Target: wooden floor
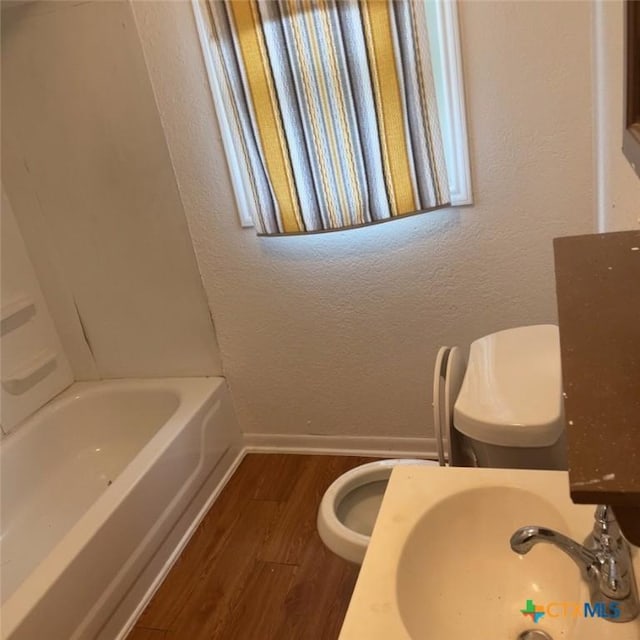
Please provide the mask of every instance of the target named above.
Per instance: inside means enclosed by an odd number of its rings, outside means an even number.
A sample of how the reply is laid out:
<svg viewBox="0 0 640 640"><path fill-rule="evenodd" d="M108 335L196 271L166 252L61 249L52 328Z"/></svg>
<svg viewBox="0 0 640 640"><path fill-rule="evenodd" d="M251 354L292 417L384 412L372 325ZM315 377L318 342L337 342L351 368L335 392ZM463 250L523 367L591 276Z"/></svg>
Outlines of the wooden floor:
<svg viewBox="0 0 640 640"><path fill-rule="evenodd" d="M243 461L209 512L126 640L333 640L337 638L357 576L357 567L337 557L325 548L316 532L316 513L321 498L328 485L343 472L368 460L356 457L264 454L249 454Z"/></svg>

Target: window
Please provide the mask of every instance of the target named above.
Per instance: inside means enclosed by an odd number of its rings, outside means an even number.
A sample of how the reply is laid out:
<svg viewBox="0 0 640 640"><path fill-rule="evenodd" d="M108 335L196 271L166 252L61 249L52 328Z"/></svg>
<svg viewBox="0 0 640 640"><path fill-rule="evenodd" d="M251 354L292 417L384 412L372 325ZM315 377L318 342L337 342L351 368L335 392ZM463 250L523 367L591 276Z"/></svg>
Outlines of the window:
<svg viewBox="0 0 640 640"><path fill-rule="evenodd" d="M427 0L428 26L435 84L450 187L452 206L472 204L472 195L465 106L464 88L457 7L457 3L444 0Z"/></svg>
<svg viewBox="0 0 640 640"><path fill-rule="evenodd" d="M471 204L472 200L463 86L457 11L457 3L444 0L426 0L425 5L433 71L440 126L452 205ZM219 120L221 133L232 179L242 226L249 227L254 225L251 213L251 204L246 195L247 191L242 176L240 151L227 115L229 111L229 98L220 88L213 59L213 38L209 10L205 0L192 0L197 24L209 76L210 84Z"/></svg>
<svg viewBox="0 0 640 640"><path fill-rule="evenodd" d="M626 74L625 117L623 139L623 150L625 155L638 175L640 176L640 1L627 0L626 7Z"/></svg>

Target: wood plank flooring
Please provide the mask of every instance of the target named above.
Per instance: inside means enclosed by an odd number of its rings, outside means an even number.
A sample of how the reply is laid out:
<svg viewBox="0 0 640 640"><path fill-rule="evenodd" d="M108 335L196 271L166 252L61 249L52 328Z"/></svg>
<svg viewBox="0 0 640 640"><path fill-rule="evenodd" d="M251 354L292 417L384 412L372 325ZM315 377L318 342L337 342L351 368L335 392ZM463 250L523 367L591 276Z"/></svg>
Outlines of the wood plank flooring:
<svg viewBox="0 0 640 640"><path fill-rule="evenodd" d="M338 636L359 569L325 549L316 531L316 513L322 495L332 481L347 470L371 459L358 457L267 454L248 454L209 512L126 640L335 640Z"/></svg>

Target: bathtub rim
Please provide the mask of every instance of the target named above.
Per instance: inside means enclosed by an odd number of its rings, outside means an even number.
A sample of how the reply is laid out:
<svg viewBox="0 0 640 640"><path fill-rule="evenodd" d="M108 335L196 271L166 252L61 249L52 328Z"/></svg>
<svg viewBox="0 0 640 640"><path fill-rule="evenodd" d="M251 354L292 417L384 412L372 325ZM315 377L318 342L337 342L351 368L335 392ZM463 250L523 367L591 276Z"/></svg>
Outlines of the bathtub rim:
<svg viewBox="0 0 640 640"><path fill-rule="evenodd" d="M42 408L44 416L38 411L23 422L17 430L28 429L30 433L36 428L30 422L41 424L56 408L65 406L81 394L89 395L104 394L111 390L156 390L173 391L179 395L179 405L152 437L127 465L113 482L53 547L49 553L2 604L2 632L4 637L9 637L44 597L74 559L104 524L118 505L122 503L157 460L171 445L177 435L199 414L209 410L226 381L221 377L130 379L106 380L74 383Z"/></svg>
<svg viewBox="0 0 640 640"><path fill-rule="evenodd" d="M0 451L10 450L18 445L23 440L27 439L32 431L36 429L58 410L71 405L79 399L80 395L87 397L105 395L105 391L112 390L134 391L138 389L176 392L176 389L161 385L147 386L145 382L162 382L169 383L181 380L196 380L199 378L163 378L161 379L120 379L96 381L84 381L74 382L36 411L15 426L13 430L3 435L0 441ZM168 420L175 414L180 404L180 396L178 392L178 405L169 416ZM128 386L135 383L136 387ZM3 453L0 457L8 454Z"/></svg>

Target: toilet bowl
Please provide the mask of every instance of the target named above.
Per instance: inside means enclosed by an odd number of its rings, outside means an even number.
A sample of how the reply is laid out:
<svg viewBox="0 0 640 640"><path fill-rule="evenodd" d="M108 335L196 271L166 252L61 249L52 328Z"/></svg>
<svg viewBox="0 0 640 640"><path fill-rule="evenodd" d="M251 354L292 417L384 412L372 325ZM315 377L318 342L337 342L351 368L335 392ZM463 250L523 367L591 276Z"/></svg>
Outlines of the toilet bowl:
<svg viewBox="0 0 640 640"><path fill-rule="evenodd" d="M554 325L535 325L509 329L482 337L472 343L467 364L459 347L442 347L438 353L434 371L433 407L436 444L440 465L507 468L566 469L558 328ZM401 464L438 465L436 461L396 459L372 462L353 469L339 477L324 494L318 513L317 523L320 536L326 546L338 555L354 563L362 563L392 469Z"/></svg>
<svg viewBox="0 0 640 640"><path fill-rule="evenodd" d="M408 464L431 465L437 466L437 462L414 459L387 459L364 464L348 471L337 478L325 492L318 511L317 526L320 537L329 549L346 560L358 564L362 563L392 470L395 466Z"/></svg>

